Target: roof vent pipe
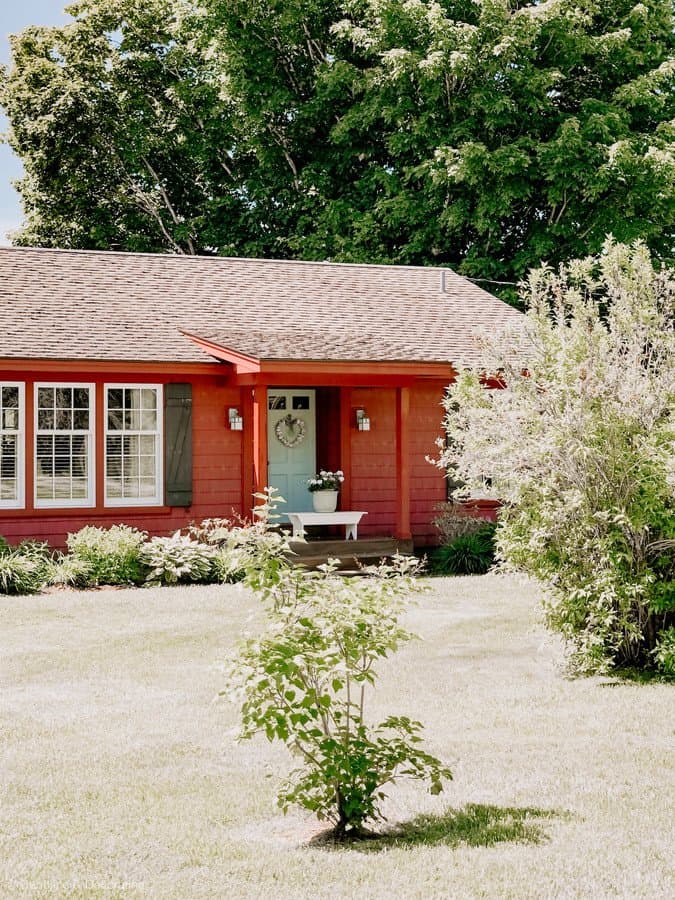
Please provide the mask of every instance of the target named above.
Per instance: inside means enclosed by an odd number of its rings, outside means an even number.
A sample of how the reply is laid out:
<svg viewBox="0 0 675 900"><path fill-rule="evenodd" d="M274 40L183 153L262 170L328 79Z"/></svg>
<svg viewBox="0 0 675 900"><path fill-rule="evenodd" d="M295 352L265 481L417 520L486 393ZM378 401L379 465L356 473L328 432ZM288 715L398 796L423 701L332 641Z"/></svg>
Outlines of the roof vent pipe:
<svg viewBox="0 0 675 900"><path fill-rule="evenodd" d="M440 269L440 284L439 289L441 293L446 293L446 274L447 274L445 269Z"/></svg>

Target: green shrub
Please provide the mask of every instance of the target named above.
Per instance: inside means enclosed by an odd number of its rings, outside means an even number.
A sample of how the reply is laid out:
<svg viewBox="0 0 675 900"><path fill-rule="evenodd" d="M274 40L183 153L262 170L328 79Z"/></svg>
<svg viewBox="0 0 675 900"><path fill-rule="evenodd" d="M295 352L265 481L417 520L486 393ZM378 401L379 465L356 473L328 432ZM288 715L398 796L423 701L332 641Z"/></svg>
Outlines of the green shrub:
<svg viewBox="0 0 675 900"><path fill-rule="evenodd" d="M495 543L494 538L496 527L495 523L487 523L483 522L479 530L472 533L461 535L442 547L438 548L431 554L430 567L432 574L443 575L475 575L484 574L495 564Z"/></svg>
<svg viewBox="0 0 675 900"><path fill-rule="evenodd" d="M0 553L0 594L27 594L39 592L45 584L47 567L44 558L22 554L18 549L15 549Z"/></svg>
<svg viewBox="0 0 675 900"><path fill-rule="evenodd" d="M141 559L149 571L146 581L150 584L160 584L167 585L191 583L207 583L213 581L213 563L216 552L212 546L193 540L177 531L172 537L154 537L144 545L141 552Z"/></svg>
<svg viewBox="0 0 675 900"><path fill-rule="evenodd" d="M665 676L675 679L675 628L672 627L659 633L657 644L653 654L657 669Z"/></svg>
<svg viewBox="0 0 675 900"><path fill-rule="evenodd" d="M47 574L47 580L50 585L85 588L93 584L92 573L92 567L90 562L71 555L63 555L57 559L53 560L49 566Z"/></svg>
<svg viewBox="0 0 675 900"><path fill-rule="evenodd" d="M11 548L8 543L4 537L0 535L0 556L10 552Z"/></svg>
<svg viewBox="0 0 675 900"><path fill-rule="evenodd" d="M90 584L137 584L143 581L147 572L147 568L141 559L140 552L147 535L137 529L124 525L114 525L107 529L94 526L86 526L76 533L68 534L67 545L72 557L90 567Z"/></svg>
<svg viewBox="0 0 675 900"><path fill-rule="evenodd" d="M45 565L53 558L53 551L47 542L32 539L28 539L21 542L16 546L15 550L23 556L33 559Z"/></svg>
<svg viewBox="0 0 675 900"><path fill-rule="evenodd" d="M489 476L494 493L503 501L497 536L498 554L504 565L527 574L542 583L547 623L567 640L571 666L579 673L654 667L657 635L675 625L675 468L673 410L675 387L674 270L654 266L645 245L638 243L630 247L607 240L600 256L574 261L554 272L548 266L530 273L526 298L529 308L516 334L496 334L482 342L475 371L460 373L445 399L447 443L439 462L459 485L454 497L471 496ZM499 389L486 389L485 373L499 373Z"/></svg>
<svg viewBox="0 0 675 900"><path fill-rule="evenodd" d="M487 520L476 515L475 510L463 503L446 502L436 506L435 510L437 514L432 520L432 524L437 528L440 533L441 539L440 543L444 546L450 543L459 537L474 534L484 528Z"/></svg>
<svg viewBox="0 0 675 900"><path fill-rule="evenodd" d="M367 701L377 677L376 665L412 637L398 622L411 593L422 586L414 576L418 562L403 556L389 565L367 568L359 578L342 578L330 563L311 573L291 566L286 560L287 544L278 534L276 545L260 540L261 555L256 566L250 568L247 581L264 599L270 616L267 630L260 638L245 642L229 666L228 694L242 702L242 737L251 737L258 732L285 743L302 764L279 790L278 801L283 810L296 803L334 824L337 839L360 834L365 823L382 819L383 787L405 776L427 781L432 794L443 790L443 780L452 778L450 770L420 747L421 724L404 716L390 716L378 724L370 724L366 715ZM274 494L267 489L263 517L273 508Z"/></svg>

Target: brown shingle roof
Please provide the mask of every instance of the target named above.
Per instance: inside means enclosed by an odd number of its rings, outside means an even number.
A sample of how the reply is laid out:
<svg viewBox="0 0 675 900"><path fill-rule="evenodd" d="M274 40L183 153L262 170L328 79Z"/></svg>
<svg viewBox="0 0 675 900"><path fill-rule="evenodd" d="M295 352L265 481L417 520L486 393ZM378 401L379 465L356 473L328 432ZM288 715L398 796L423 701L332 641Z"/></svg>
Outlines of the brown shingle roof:
<svg viewBox="0 0 675 900"><path fill-rule="evenodd" d="M0 248L0 358L190 362L203 362L211 359L181 332L185 331L256 359L451 362L460 368L476 362L476 332L513 323L521 314L468 281L445 269L445 292L441 292L441 270L433 268L325 263L23 248Z"/></svg>

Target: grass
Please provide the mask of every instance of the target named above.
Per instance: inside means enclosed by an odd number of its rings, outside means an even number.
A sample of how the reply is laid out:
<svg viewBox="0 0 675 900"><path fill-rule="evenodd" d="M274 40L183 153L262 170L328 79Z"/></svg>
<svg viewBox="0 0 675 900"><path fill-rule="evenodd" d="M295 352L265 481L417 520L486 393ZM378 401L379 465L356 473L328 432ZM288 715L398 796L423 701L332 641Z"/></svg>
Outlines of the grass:
<svg viewBox="0 0 675 900"><path fill-rule="evenodd" d="M0 895L4 898L318 898L671 898L674 894L672 806L675 784L675 695L672 685L617 683L608 691L605 679L566 680L560 670L561 651L537 623L537 592L533 586L490 575L477 578L435 579L407 624L421 636L386 664L372 699L372 715L409 714L425 722L427 747L454 768L455 779L441 797L430 797L415 783L402 783L389 790L387 835L339 850L320 841L322 827L301 812L285 817L274 806L275 787L292 765L284 748L263 739L236 744L236 711L216 696L223 683L218 663L227 657L238 637L259 627L258 605L240 586L60 593L36 597L0 598L2 690L0 694Z"/></svg>

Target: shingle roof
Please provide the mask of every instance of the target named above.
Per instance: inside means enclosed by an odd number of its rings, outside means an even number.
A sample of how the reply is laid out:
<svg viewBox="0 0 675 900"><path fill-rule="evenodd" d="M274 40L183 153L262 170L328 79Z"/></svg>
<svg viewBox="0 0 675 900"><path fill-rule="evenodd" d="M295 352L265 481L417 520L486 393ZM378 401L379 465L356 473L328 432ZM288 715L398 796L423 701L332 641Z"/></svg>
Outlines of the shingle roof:
<svg viewBox="0 0 675 900"><path fill-rule="evenodd" d="M468 281L445 269L445 292L441 292L441 271L435 268L305 262L23 248L0 248L0 358L188 362L203 362L211 359L182 332L187 332L259 360L318 360L448 362L465 367L476 361L476 332L514 323L521 314Z"/></svg>

